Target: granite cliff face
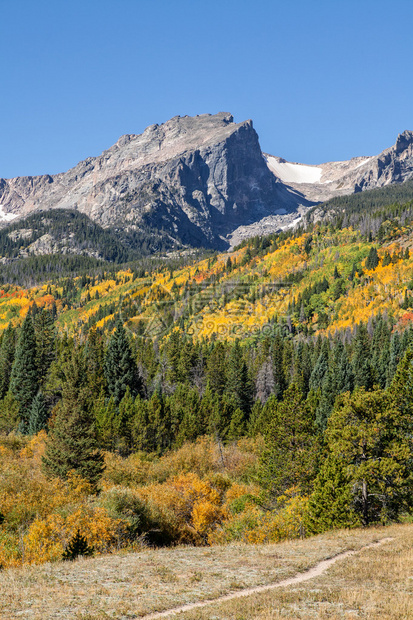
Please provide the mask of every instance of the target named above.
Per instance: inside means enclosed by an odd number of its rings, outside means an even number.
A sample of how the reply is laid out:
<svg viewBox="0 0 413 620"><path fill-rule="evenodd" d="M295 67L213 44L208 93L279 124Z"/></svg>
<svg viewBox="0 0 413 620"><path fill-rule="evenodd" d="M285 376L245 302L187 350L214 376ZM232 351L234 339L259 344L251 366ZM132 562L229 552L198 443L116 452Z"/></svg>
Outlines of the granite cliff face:
<svg viewBox="0 0 413 620"><path fill-rule="evenodd" d="M0 204L4 218L26 215L34 211L61 208L75 209L87 215L100 225L130 231L150 228L168 232L171 237L189 245L223 248L229 246L226 238L239 226L248 225L269 216L278 216L295 210L299 204L311 204L303 196L288 188L270 172L262 155L257 136L250 120L236 124L229 113L192 117L176 117L162 125L149 126L141 135L125 135L113 146L98 157L86 159L67 172L53 176L23 177L0 181Z"/></svg>

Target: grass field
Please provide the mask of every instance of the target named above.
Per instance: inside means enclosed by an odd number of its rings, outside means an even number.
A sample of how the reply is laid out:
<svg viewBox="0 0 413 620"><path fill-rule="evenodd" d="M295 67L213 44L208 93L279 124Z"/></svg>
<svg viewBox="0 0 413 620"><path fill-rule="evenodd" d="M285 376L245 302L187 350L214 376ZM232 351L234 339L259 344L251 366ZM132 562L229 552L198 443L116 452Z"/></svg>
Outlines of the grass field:
<svg viewBox="0 0 413 620"><path fill-rule="evenodd" d="M357 549L388 536L393 539L379 547L367 549L339 561L322 575L304 583L222 603L217 603L178 615L184 619L236 620L290 618L336 618L413 619L413 525L401 525L384 528L335 532L303 540L290 541L274 545L235 545L200 548L182 547L172 549L144 550L140 553L99 556L94 558L7 570L0 573L0 617L9 620L16 618L43 620L55 618L93 620L139 618L156 611L167 610L183 604L214 598L249 587L276 582L312 567L320 561L349 549Z"/></svg>

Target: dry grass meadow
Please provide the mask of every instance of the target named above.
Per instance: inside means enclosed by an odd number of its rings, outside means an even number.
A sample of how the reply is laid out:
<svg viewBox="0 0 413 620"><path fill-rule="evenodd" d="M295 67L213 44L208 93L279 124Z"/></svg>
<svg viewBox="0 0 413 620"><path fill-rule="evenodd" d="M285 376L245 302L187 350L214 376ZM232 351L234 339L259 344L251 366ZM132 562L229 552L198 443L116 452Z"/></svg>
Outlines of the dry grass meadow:
<svg viewBox="0 0 413 620"><path fill-rule="evenodd" d="M61 619L90 620L141 618L153 612L171 609L183 604L214 598L249 587L276 582L313 566L322 560L349 549L357 549L388 536L394 539L380 547L368 549L339 561L322 575L304 583L222 603L214 603L203 608L172 616L188 620L265 620L283 618L328 618L413 619L413 525L401 525L384 528L334 532L311 538L268 545L233 545L198 548L180 547L171 549L143 550L137 553L106 555L93 558L6 570L0 572L0 618L10 620L17 618L35 620Z"/></svg>

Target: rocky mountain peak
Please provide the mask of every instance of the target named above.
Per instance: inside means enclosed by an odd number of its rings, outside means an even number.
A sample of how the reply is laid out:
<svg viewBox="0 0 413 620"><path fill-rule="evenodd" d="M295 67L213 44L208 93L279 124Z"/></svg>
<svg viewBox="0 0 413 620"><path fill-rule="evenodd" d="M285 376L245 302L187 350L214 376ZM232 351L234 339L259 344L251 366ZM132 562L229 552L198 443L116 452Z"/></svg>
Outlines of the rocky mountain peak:
<svg viewBox="0 0 413 620"><path fill-rule="evenodd" d="M397 153L401 153L403 151L407 148L413 143L413 131L407 130L404 131L404 132L398 135L394 148Z"/></svg>
<svg viewBox="0 0 413 620"><path fill-rule="evenodd" d="M295 210L299 204L310 204L303 197L288 189L270 172L262 155L257 135L250 119L236 124L230 112L193 116L177 116L162 124L151 125L141 134L128 134L121 136L115 144L97 157L87 158L65 173L49 177L35 177L31 180L20 178L0 181L0 205L6 214L21 216L36 211L58 208L75 209L87 215L103 227L115 227L126 231L161 230L168 232L172 238L190 245L201 245L219 248L227 247L228 242L225 238L238 227L248 225L265 217L278 215Z"/></svg>

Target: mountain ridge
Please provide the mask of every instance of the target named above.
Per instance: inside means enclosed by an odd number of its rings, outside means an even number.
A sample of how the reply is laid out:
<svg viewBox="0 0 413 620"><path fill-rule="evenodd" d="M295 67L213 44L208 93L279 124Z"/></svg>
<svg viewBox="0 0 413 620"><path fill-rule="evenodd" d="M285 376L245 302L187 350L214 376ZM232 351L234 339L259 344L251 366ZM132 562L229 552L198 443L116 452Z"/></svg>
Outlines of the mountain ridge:
<svg viewBox="0 0 413 620"><path fill-rule="evenodd" d="M125 134L97 157L88 157L66 172L56 174L0 179L0 224L7 226L10 222L36 212L57 209L77 210L104 228L110 228L122 238L145 234L169 236L171 244L222 250L235 246L245 238L258 234L266 234L295 226L310 207L335 197L413 179L413 131L406 130L399 135L395 144L378 155L357 157L347 161L329 162L315 166L289 162L283 158L263 153L251 119L236 124L231 113L221 112L215 115L177 116L160 125L151 125L140 134Z"/></svg>

